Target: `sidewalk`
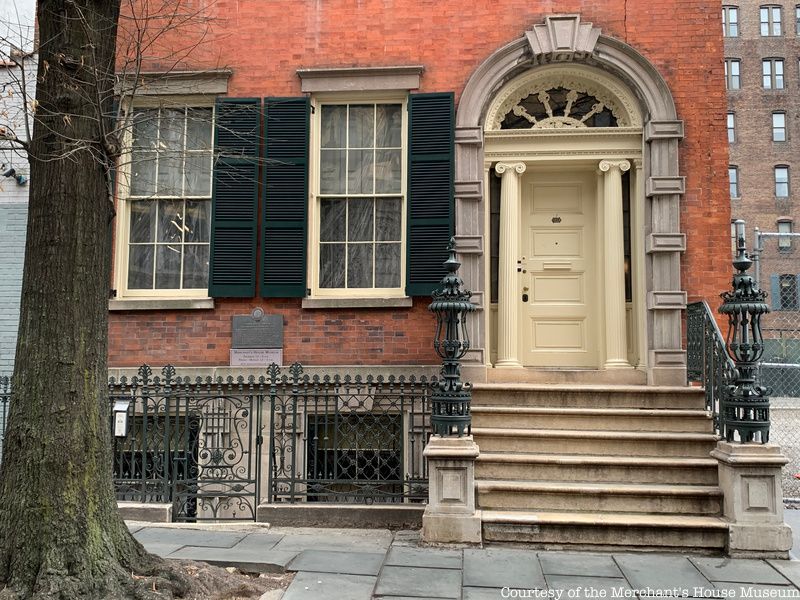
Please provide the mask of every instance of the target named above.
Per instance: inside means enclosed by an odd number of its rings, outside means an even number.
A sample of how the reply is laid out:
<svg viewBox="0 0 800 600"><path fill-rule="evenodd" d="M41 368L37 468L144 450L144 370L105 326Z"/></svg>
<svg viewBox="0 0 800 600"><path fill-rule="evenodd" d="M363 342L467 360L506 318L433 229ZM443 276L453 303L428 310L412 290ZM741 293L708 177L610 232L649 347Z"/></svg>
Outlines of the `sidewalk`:
<svg viewBox="0 0 800 600"><path fill-rule="evenodd" d="M417 531L361 530L337 530L225 524L152 526L141 523L129 523L132 532L149 551L168 558L193 559L254 572L296 571L295 578L281 600L455 599L460 600L497 600L503 598L551 598L555 600L581 598L658 598L666 595L693 598L800 598L800 561L754 560L659 554L590 553L537 551L494 546L486 548L444 549L420 547Z"/></svg>

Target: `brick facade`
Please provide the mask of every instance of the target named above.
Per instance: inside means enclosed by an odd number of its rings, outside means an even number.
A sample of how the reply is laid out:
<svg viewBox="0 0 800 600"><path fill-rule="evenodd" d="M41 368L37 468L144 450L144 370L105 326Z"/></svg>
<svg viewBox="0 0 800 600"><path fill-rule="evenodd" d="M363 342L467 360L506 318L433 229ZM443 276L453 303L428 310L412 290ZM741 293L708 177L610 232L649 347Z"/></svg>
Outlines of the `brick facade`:
<svg viewBox="0 0 800 600"><path fill-rule="evenodd" d="M553 13L577 13L607 34L628 43L653 63L668 83L687 133L680 145L681 174L686 177L686 192L682 199L681 230L687 234L687 247L682 266L683 287L691 298L715 298L729 283L729 205L727 193L727 147L725 141L725 92L722 82L722 41L720 33L720 4L667 0L656 4L639 2L572 0L557 3L520 0L479 1L343 0L296 3L288 11L284 2L253 0L220 0L214 4L213 37L178 68L188 70L225 66L234 71L229 83L229 96L301 96L297 69L317 67L424 65L420 92L455 91L457 101L470 75L489 55ZM249 300L216 300L214 311L145 311L113 312L110 317L110 366L122 366L169 361L177 365L227 365L232 314L247 314L254 306L285 315L285 363L296 359L308 364L429 364L437 361L431 347L433 318L426 311L427 299L418 298L411 309L301 310L299 301ZM155 71L168 65L150 64Z"/></svg>

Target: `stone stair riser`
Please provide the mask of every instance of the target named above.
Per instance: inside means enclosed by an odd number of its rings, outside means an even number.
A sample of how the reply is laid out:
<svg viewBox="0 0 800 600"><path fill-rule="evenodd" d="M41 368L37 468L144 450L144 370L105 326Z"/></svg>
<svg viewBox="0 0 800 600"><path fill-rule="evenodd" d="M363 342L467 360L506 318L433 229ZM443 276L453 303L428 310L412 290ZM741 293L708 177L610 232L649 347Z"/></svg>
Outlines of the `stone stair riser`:
<svg viewBox="0 0 800 600"><path fill-rule="evenodd" d="M495 490L485 491L478 490L478 503L482 509L495 510L560 511L620 512L650 514L711 515L717 515L720 510L720 497L699 495L698 496L611 494L585 493L561 493L545 491L520 492Z"/></svg>
<svg viewBox="0 0 800 600"><path fill-rule="evenodd" d="M713 529L668 528L650 527L645 528L623 527L603 527L544 525L538 526L497 523L483 523L483 538L485 542L498 542L521 543L544 548L559 549L564 548L573 549L616 550L633 549L701 553L719 553L725 546L728 535L725 531Z"/></svg>
<svg viewBox="0 0 800 600"><path fill-rule="evenodd" d="M475 433L475 440L482 452L509 452L592 455L670 457L707 458L715 446L715 442L702 440L617 439L611 438L574 438L485 435Z"/></svg>
<svg viewBox="0 0 800 600"><path fill-rule="evenodd" d="M473 390L473 406L567 407L586 408L633 408L656 409L704 410L704 398L702 394L676 394L631 392L633 393L582 393L555 391L551 392L537 391L479 390Z"/></svg>
<svg viewBox="0 0 800 600"><path fill-rule="evenodd" d="M535 480L587 482L597 482L610 481L634 483L648 483L718 485L718 467L669 467L598 465L550 464L539 464L504 462L483 461L479 459L476 463L476 479L501 479L522 481Z"/></svg>
<svg viewBox="0 0 800 600"><path fill-rule="evenodd" d="M473 413L473 427L509 428L566 429L584 429L588 431L609 430L686 432L712 433L711 421L703 415L675 418L656 416L581 415L559 414L522 414L484 413L477 410Z"/></svg>

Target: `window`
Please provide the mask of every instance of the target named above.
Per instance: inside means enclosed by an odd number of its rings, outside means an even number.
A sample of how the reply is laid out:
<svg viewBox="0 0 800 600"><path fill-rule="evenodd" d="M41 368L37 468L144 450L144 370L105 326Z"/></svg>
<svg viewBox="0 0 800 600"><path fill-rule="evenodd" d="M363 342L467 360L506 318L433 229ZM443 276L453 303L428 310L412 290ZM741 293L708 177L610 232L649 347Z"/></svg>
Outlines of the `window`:
<svg viewBox="0 0 800 600"><path fill-rule="evenodd" d="M795 9L795 23L796 35L800 35L800 5L798 5Z"/></svg>
<svg viewBox="0 0 800 600"><path fill-rule="evenodd" d="M725 74L726 88L730 90L737 90L741 87L740 64L740 60L736 59L726 59L724 64L725 70Z"/></svg>
<svg viewBox="0 0 800 600"><path fill-rule="evenodd" d="M761 36L781 36L781 6L762 6L760 9L760 30Z"/></svg>
<svg viewBox="0 0 800 600"><path fill-rule="evenodd" d="M170 295L187 296L207 296L211 209L211 176L213 161L213 145L212 138L213 108L174 108L158 107L133 110L129 185L124 215L127 225L123 230L127 270L122 282L123 295L140 296L162 294L168 290Z"/></svg>
<svg viewBox="0 0 800 600"><path fill-rule="evenodd" d="M734 113L727 113L727 134L729 143L735 142L736 135L735 134L735 117Z"/></svg>
<svg viewBox="0 0 800 600"><path fill-rule="evenodd" d="M772 140L778 142L782 142L786 141L786 115L782 112L772 112Z"/></svg>
<svg viewBox="0 0 800 600"><path fill-rule="evenodd" d="M789 220L781 220L777 222L778 228L778 233L785 234L792 234L792 222ZM792 246L792 240L791 236L787 235L785 236L779 236L778 241L778 246L779 250L789 250Z"/></svg>
<svg viewBox="0 0 800 600"><path fill-rule="evenodd" d="M764 59L762 62L762 73L763 89L784 89L784 63L783 59L775 58L770 59Z"/></svg>
<svg viewBox="0 0 800 600"><path fill-rule="evenodd" d="M739 33L738 30L738 7L732 6L722 6L723 36L728 37L737 37Z"/></svg>
<svg viewBox="0 0 800 600"><path fill-rule="evenodd" d="M775 188L775 194L777 198L788 198L789 194L789 170L788 166L776 166L774 170Z"/></svg>
<svg viewBox="0 0 800 600"><path fill-rule="evenodd" d="M319 126L318 235L319 248L317 286L320 293L338 290L356 290L359 295L375 294L377 290L400 292L403 282L403 256L405 156L405 107L403 102L358 103L323 103L319 108Z"/></svg>
<svg viewBox="0 0 800 600"><path fill-rule="evenodd" d="M731 198L739 198L739 185L738 168L734 166L729 166L728 170L729 174L729 190Z"/></svg>
<svg viewBox="0 0 800 600"><path fill-rule="evenodd" d="M781 274L778 279L779 295L778 310L798 310L798 299L797 280L795 275L791 274Z"/></svg>

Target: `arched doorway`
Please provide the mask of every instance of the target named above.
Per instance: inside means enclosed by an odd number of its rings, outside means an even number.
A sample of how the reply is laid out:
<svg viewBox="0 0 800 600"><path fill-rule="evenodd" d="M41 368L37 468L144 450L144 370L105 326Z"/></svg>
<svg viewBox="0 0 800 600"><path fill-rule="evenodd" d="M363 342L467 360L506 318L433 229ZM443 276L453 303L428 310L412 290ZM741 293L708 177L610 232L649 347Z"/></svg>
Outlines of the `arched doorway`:
<svg viewBox="0 0 800 600"><path fill-rule="evenodd" d="M472 361L489 367L557 367L640 372L652 384L685 384L685 356L681 341L681 311L685 306L685 292L680 290L680 256L686 241L679 228L683 178L678 175L678 143L684 133L668 88L656 69L630 46L607 36L575 14L549 17L519 39L496 51L473 73L459 101L456 132L456 239L462 254L462 273L485 312L472 326ZM498 292L493 299L493 274Z"/></svg>

